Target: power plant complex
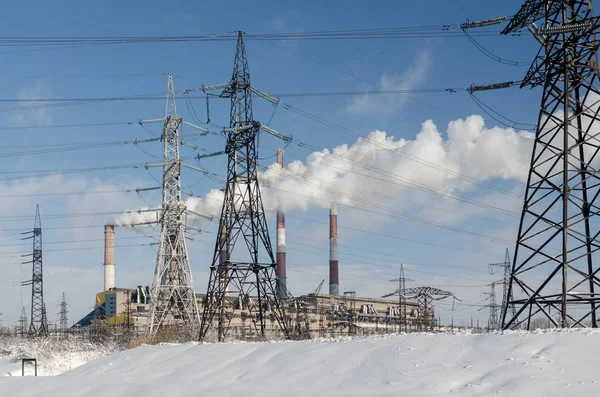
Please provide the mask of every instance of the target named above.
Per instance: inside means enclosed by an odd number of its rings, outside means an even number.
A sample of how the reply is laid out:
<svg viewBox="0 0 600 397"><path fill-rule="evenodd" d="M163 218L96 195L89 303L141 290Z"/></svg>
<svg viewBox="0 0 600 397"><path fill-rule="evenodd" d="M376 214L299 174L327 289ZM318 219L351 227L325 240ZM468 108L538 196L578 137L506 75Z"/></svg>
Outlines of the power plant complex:
<svg viewBox="0 0 600 397"><path fill-rule="evenodd" d="M329 294L321 294L322 282L314 292L296 297L289 296L286 283L285 218L283 211L278 211L276 216L277 244L277 270L278 292L286 317L286 328L290 330L290 335L303 338L341 335L368 335L405 330L431 330L435 325L433 308L425 312L419 306L417 302L403 302L397 299L380 299L357 296L356 291L347 291L340 293L338 252L337 213L337 206L332 203L329 218L330 253L329 268ZM115 280L115 225L104 225L104 290L96 294L94 310L76 323L73 328L82 330L102 322L104 327L113 332L122 332L126 330L139 333L145 333L149 325L151 298L150 286L140 286L125 288L117 287ZM252 318L244 308L243 299L232 295L231 304L226 305L225 309L229 324L229 334L232 338L245 339L259 338ZM270 338L282 338L286 336L271 315L266 328L266 336ZM207 296L205 293L195 293L196 303L201 313L205 309ZM278 155L283 159L283 150Z"/></svg>
<svg viewBox="0 0 600 397"><path fill-rule="evenodd" d="M140 124L160 122L163 126L162 137L139 140L135 143L162 142L164 146L163 162L145 166L163 168L161 208L143 210L156 213L156 220L139 224L158 224L161 229L153 285L120 288L115 281L115 225L104 225L104 289L96 294L94 309L75 324L74 329L139 332L153 338L165 332L185 334L185 339L205 339L214 336L220 341L230 338L258 340L268 338L302 339L317 336L340 335L358 335L415 330L431 330L435 325L432 298L425 289L408 298L401 287L396 293L398 300L361 297L354 291L340 290L338 247L338 213L336 203L332 201L329 213L329 294L321 294L324 281L311 293L295 297L288 288L285 214L278 209L275 220L276 246L272 248L258 180L257 159L257 138L260 131L288 143L291 138L253 119L251 96L255 95L277 105L279 100L251 86L242 32L239 32L233 73L230 82L213 86L203 86L201 91L222 90L220 98L231 98L231 123L223 131L227 136L226 151L198 155L197 159L226 154L228 159L227 176L221 213L218 224L216 246L209 269L210 273L206 294L196 293L186 243L187 216L214 219L210 216L191 211L182 200L181 175L182 166L205 174L203 169L185 163L179 155L180 145L193 146L184 142L179 133L180 125L185 124L206 134L208 130L185 121L177 115L172 77L168 75L166 110L164 119L140 120ZM280 148L277 152L277 164L284 169L284 151Z"/></svg>

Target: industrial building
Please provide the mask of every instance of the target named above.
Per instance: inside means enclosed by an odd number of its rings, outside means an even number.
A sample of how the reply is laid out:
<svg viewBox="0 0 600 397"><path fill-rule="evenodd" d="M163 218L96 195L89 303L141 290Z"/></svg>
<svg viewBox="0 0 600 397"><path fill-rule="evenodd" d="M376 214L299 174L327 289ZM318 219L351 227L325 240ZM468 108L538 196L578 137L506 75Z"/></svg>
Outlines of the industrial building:
<svg viewBox="0 0 600 397"><path fill-rule="evenodd" d="M291 335L300 338L323 337L342 335L369 335L383 333L432 329L434 325L434 314L432 309L424 309L414 302L406 302L395 299L382 299L357 296L356 291L339 292L339 276L337 218L337 207L332 204L329 217L330 222L329 235L330 249L329 272L329 294L320 294L320 287L313 293L296 297L288 296L285 277L285 223L283 213L277 213L277 273L280 279L278 291L283 307L287 329L291 331ZM104 284L105 290L96 294L95 309L75 324L76 329L88 327L98 320L111 331L120 332L127 329L133 332L145 333L149 324L150 304L150 286L140 286L133 288L116 288L115 283L114 226L107 224L104 228L105 241L104 258ZM228 326L230 337L240 339L253 339L258 337L256 323L249 312L245 310L245 299L231 297L225 303L225 316ZM266 335L274 339L284 337L274 315L270 315L270 319L267 323ZM206 304L206 294L196 294L197 305L201 314Z"/></svg>

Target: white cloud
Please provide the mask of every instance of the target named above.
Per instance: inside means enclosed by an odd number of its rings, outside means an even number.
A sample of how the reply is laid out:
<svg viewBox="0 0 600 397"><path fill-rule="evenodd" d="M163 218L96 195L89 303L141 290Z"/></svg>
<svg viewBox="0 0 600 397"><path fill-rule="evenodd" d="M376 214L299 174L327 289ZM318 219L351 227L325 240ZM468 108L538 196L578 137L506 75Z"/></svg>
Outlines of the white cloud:
<svg viewBox="0 0 600 397"><path fill-rule="evenodd" d="M287 28L287 24L283 19L282 17L276 16L266 22L265 24L267 28L276 31L283 31Z"/></svg>
<svg viewBox="0 0 600 397"><path fill-rule="evenodd" d="M40 125L52 123L53 118L53 113L52 108L44 107L45 103L33 102L25 102L24 106L31 107L31 109L17 110L12 112L12 120L13 124L21 126L30 125ZM17 95L17 99L21 100L49 98L51 95L51 90L46 80L37 80L34 85L22 88Z"/></svg>
<svg viewBox="0 0 600 397"><path fill-rule="evenodd" d="M416 88L425 78L430 68L431 61L431 57L428 51L422 51L416 58L411 66L404 73L382 74L378 85L380 90L410 90ZM396 112L406 103L409 94L399 95L371 95L367 94L355 98L346 108L347 112L358 114L390 114Z"/></svg>
<svg viewBox="0 0 600 397"><path fill-rule="evenodd" d="M305 161L294 161L282 169L275 163L260 175L264 205L268 212L278 208L286 211L316 207L328 207L330 202L361 207L374 203L397 209L409 207L415 200L422 207L432 196L407 186L425 185L439 192L453 193L473 189L473 182L459 177L457 172L483 181L497 178L525 182L533 143L533 134L508 128L487 128L481 116L474 115L464 119L459 119L449 123L446 140L431 119L425 122L413 140L398 139L381 131L372 131L366 139L360 139L350 146L343 144L330 151L326 149L310 154ZM218 190L212 190L203 198L190 198L187 203L194 211L218 217L224 193ZM444 172L439 169L448 169L456 172ZM433 196L439 201L448 199Z"/></svg>

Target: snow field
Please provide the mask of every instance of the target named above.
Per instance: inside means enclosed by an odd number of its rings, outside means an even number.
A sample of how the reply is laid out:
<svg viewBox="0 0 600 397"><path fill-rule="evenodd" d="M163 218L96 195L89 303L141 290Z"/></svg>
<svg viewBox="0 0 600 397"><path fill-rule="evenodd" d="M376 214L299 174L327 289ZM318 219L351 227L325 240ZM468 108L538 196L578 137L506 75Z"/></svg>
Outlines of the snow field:
<svg viewBox="0 0 600 397"><path fill-rule="evenodd" d="M472 396L510 395L515 396L600 396L600 384L598 380L600 331L573 331L476 335L424 334L397 335L367 338L261 343L195 344L145 346L112 354L55 377L39 378L0 378L0 395L37 396L43 394L48 397L103 396L192 396L217 395L221 397L242 395L271 397L280 396L445 396L449 395Z"/></svg>

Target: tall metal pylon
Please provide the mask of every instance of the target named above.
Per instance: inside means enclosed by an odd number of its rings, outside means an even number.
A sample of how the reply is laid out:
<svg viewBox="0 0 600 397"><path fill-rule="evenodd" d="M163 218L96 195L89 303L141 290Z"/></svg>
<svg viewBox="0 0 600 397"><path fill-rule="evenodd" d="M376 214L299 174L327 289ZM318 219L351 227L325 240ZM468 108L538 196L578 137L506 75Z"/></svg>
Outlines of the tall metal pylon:
<svg viewBox="0 0 600 397"><path fill-rule="evenodd" d="M141 124L149 122L164 122L161 139L163 143L163 162L159 164L150 164L145 167L162 167L163 171L161 216L159 221L161 228L155 272L150 297L149 335L153 338L162 326L172 326L183 327L183 331L191 337L196 335L199 324L199 313L193 283L192 273L189 261L185 235L185 217L190 212L182 201L181 180L181 167L186 166L201 172L205 171L182 163L180 156L180 145L179 128L183 122L181 117L177 116L172 75L168 74L165 118L156 120L140 121ZM183 123L205 131L206 130L187 123ZM144 142L155 141L159 139L149 139Z"/></svg>
<svg viewBox="0 0 600 397"><path fill-rule="evenodd" d="M224 341L233 313L237 310L244 310L248 315L257 337L264 337L269 311L285 337L289 337L288 328L284 320L284 308L277 296L275 271L276 266L257 177L257 135L261 130L283 139L282 135L254 120L252 106L252 92L272 102L278 101L250 86L250 76L242 32L239 31L233 73L231 82L203 89L224 89L220 96L231 99L230 112L230 126L227 130L226 152L228 157L227 179L221 217L219 225L222 232L218 233L209 278L206 301L199 338L203 341L212 325L216 314L218 339Z"/></svg>
<svg viewBox="0 0 600 397"><path fill-rule="evenodd" d="M28 323L27 319L26 308L22 306L22 310L21 315L19 318L18 334L22 337L26 336L27 331L27 327Z"/></svg>
<svg viewBox="0 0 600 397"><path fill-rule="evenodd" d="M509 315L514 317L516 314L516 307L514 303L507 303L509 302L513 302L512 291L509 297L509 291L511 271L511 263L509 250L507 247L505 254L505 258L504 262L498 263L492 263L488 265L489 270L490 274L494 275L494 267L500 267L503 271L503 282L502 280L503 289L502 302L500 307L501 311L499 319L503 319L505 316L505 310L509 309L508 310Z"/></svg>
<svg viewBox="0 0 600 397"><path fill-rule="evenodd" d="M434 301L442 300L451 297L454 299L458 300L453 293L433 287L424 286L422 287L418 287L399 289L394 292L382 296L383 299L397 294L401 295L404 299L411 299L416 300L418 305L417 312L417 327L419 331L424 330L433 330L435 320L434 315Z"/></svg>
<svg viewBox="0 0 600 397"><path fill-rule="evenodd" d="M490 292L483 293L487 296L486 300L489 302L487 306L478 310L481 310L487 307L489 310L488 328L488 332L497 330L499 327L499 314L498 310L500 307L497 302L496 297L495 287L498 282L494 282L489 284L490 288Z"/></svg>
<svg viewBox="0 0 600 397"><path fill-rule="evenodd" d="M407 332L408 328L406 306L406 298L403 293L398 293L399 317L399 331L402 332L402 331ZM393 279L389 282L398 282L398 291L404 291L406 288L406 281L413 281L415 280L405 278L404 273L404 269L403 264L400 264L399 278Z"/></svg>
<svg viewBox="0 0 600 397"><path fill-rule="evenodd" d="M598 83L597 41L595 36L600 25L598 18L593 16L591 0L527 0L503 31L505 35L527 27L542 46L520 87L543 87L543 91L529 173L509 286L507 306L516 305L516 314L505 308L502 323L504 329L522 327L529 329L533 318L547 319L556 327L597 326L597 311L600 306L600 295L597 291L600 281L597 275L600 270L593 257L600 247L597 239L600 233L598 198L600 194L600 176L597 167L600 144L598 140L600 87ZM550 314L550 310L558 312L558 321Z"/></svg>
<svg viewBox="0 0 600 397"><path fill-rule="evenodd" d="M59 325L60 331L63 335L67 335L68 325L68 305L66 301L65 293L63 292L62 296L62 300L60 306L59 321Z"/></svg>
<svg viewBox="0 0 600 397"><path fill-rule="evenodd" d="M34 227L32 231L22 233L31 235L22 239L25 240L31 239L33 243L32 254L21 255L24 257L33 257L30 261L23 262L23 264L32 264L32 279L22 283L23 286L30 285L32 286L30 323L28 335L32 337L37 336L48 337L48 328L47 319L44 313L43 278L42 245L42 231L39 205L37 205L35 214Z"/></svg>

